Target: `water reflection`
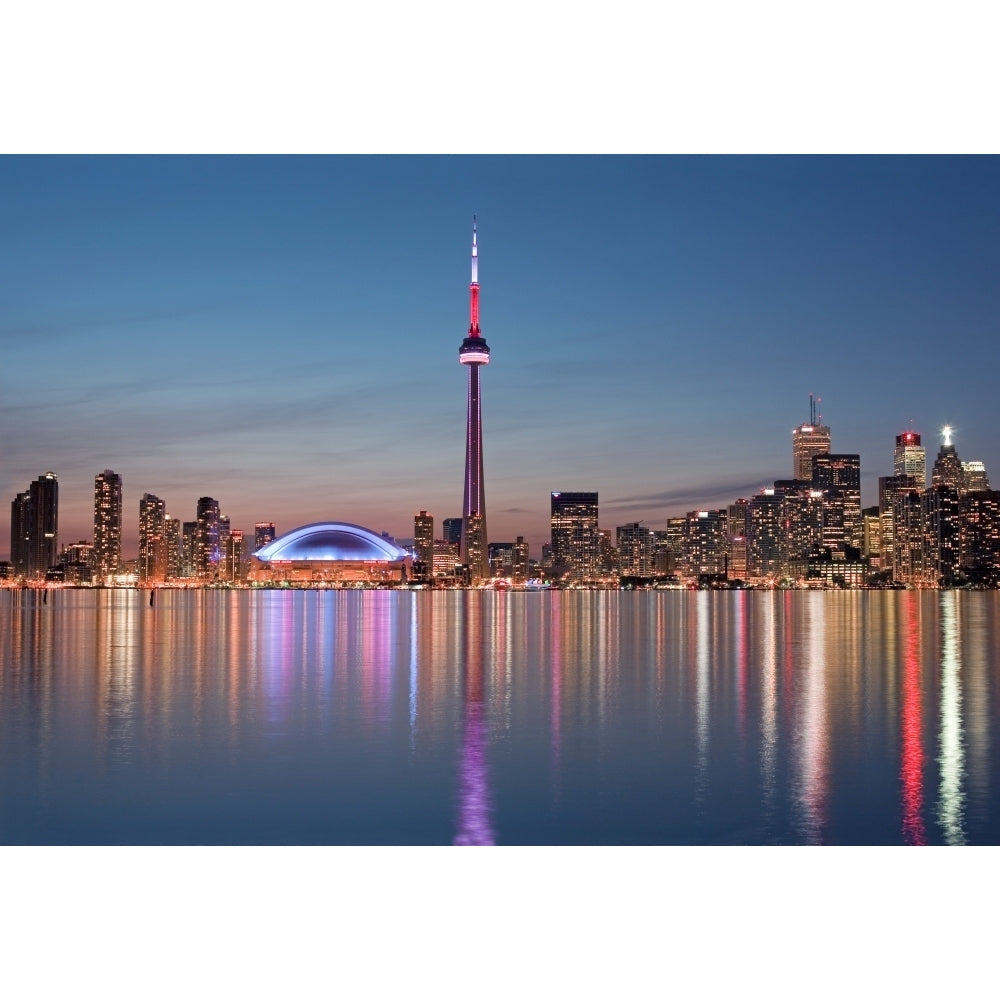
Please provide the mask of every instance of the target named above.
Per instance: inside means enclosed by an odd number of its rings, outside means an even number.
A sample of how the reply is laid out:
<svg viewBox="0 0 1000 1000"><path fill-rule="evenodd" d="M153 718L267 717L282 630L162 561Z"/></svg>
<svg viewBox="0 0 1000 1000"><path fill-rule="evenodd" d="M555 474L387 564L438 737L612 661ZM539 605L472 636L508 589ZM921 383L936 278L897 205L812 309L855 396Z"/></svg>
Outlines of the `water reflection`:
<svg viewBox="0 0 1000 1000"><path fill-rule="evenodd" d="M962 777L964 770L964 745L962 721L961 660L957 614L957 595L953 592L942 592L940 596L941 638L941 676L940 749L939 757L940 779L938 818L947 844L959 845L965 843L963 824L964 798L962 788Z"/></svg>
<svg viewBox="0 0 1000 1000"><path fill-rule="evenodd" d="M828 743L826 708L827 687L825 645L825 595L817 592L803 595L805 602L805 632L802 689L799 699L799 718L797 728L797 741L799 749L798 781L799 827L802 840L808 844L818 844L823 842L826 823Z"/></svg>
<svg viewBox="0 0 1000 1000"><path fill-rule="evenodd" d="M458 828L454 841L458 845L492 845L495 841L492 827L486 751L488 740L487 724L484 715L484 689L483 635L481 594L465 593L465 628L462 635L462 673L464 712L460 767L459 805Z"/></svg>
<svg viewBox="0 0 1000 1000"><path fill-rule="evenodd" d="M923 800L923 773L924 757L922 741L921 636L918 601L920 596L909 590L903 596L904 655L903 660L903 696L901 710L901 752L900 777L902 788L902 830L905 843L919 845L926 843L926 838L922 814Z"/></svg>
<svg viewBox="0 0 1000 1000"><path fill-rule="evenodd" d="M1000 595L971 593L617 593L162 592L153 607L132 591L63 592L43 604L35 595L0 592L0 842L690 843L1000 843L1000 791L993 782L992 724L1000 675Z"/></svg>

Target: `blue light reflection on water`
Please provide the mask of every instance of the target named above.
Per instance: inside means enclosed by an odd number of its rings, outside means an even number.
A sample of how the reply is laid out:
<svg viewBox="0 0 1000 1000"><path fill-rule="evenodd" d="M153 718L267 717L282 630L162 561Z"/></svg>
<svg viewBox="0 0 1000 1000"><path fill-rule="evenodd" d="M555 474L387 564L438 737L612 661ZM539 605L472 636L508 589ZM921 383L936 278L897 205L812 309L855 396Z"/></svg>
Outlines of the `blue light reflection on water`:
<svg viewBox="0 0 1000 1000"><path fill-rule="evenodd" d="M57 591L45 605L32 592L0 592L0 841L8 843L755 843L998 843L1000 834L996 721L1000 595L985 593L597 592L593 593L161 591L154 609L135 591Z"/></svg>

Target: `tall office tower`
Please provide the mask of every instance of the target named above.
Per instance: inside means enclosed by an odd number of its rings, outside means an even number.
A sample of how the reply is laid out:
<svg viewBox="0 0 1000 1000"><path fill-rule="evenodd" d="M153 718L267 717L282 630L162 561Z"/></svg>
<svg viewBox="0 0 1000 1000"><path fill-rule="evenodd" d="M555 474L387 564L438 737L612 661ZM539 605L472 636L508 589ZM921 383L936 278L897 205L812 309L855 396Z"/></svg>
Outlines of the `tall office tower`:
<svg viewBox="0 0 1000 1000"><path fill-rule="evenodd" d="M817 401L813 394L810 394L810 422L794 428L792 432L793 452L793 477L798 480L809 481L812 474L812 456L828 453L831 448L831 429L822 425L822 416L817 416L816 407Z"/></svg>
<svg viewBox="0 0 1000 1000"><path fill-rule="evenodd" d="M48 472L29 485L29 506L28 575L35 577L44 577L47 570L57 562L58 510L58 482L54 473Z"/></svg>
<svg viewBox="0 0 1000 1000"><path fill-rule="evenodd" d="M782 519L785 530L781 542L781 566L792 575L798 576L806 574L808 558L824 546L824 532L826 505L824 491L805 488L781 490L777 481L774 490L782 496ZM841 516L839 522L842 533L843 521Z"/></svg>
<svg viewBox="0 0 1000 1000"><path fill-rule="evenodd" d="M454 577L456 574L456 569L459 564L460 557L459 550L459 543L449 541L445 539L440 539L434 541L433 576Z"/></svg>
<svg viewBox="0 0 1000 1000"><path fill-rule="evenodd" d="M826 454L814 456L812 460L812 489L824 491L825 522L823 545L837 551L843 551L845 544L860 549L862 540L860 470L860 454Z"/></svg>
<svg viewBox="0 0 1000 1000"><path fill-rule="evenodd" d="M947 486L959 494L963 491L964 478L962 464L958 457L956 449L951 440L952 429L946 425L942 430L944 439L934 463L932 470L931 485L935 487L942 486Z"/></svg>
<svg viewBox="0 0 1000 1000"><path fill-rule="evenodd" d="M598 524L598 492L552 492L550 521L552 565L559 572L568 573L570 582L582 582L599 578L600 550Z"/></svg>
<svg viewBox="0 0 1000 1000"><path fill-rule="evenodd" d="M973 583L995 586L1000 585L1000 491L972 491L960 499L960 554L961 572Z"/></svg>
<svg viewBox="0 0 1000 1000"><path fill-rule="evenodd" d="M258 551L265 545L275 540L276 536L276 531L274 522L256 522L254 536L254 552Z"/></svg>
<svg viewBox="0 0 1000 1000"><path fill-rule="evenodd" d="M216 574L221 555L219 545L219 526L220 514L218 501L210 497L200 497L197 503L195 536L194 541L194 575L200 579L212 579Z"/></svg>
<svg viewBox="0 0 1000 1000"><path fill-rule="evenodd" d="M598 546L597 577L608 579L617 577L619 573L619 554L610 529L598 529Z"/></svg>
<svg viewBox="0 0 1000 1000"><path fill-rule="evenodd" d="M225 539L222 574L224 579L230 582L239 582L243 579L244 533L241 529L230 529Z"/></svg>
<svg viewBox="0 0 1000 1000"><path fill-rule="evenodd" d="M139 503L139 543L138 574L140 582L161 582L167 578L167 551L165 533L165 503L158 497L149 493L144 493Z"/></svg>
<svg viewBox="0 0 1000 1000"><path fill-rule="evenodd" d="M29 491L25 491L16 495L11 504L11 523L10 536L11 562L13 570L15 576L23 577L28 575L29 567L29 550L31 534L30 519L31 504Z"/></svg>
<svg viewBox="0 0 1000 1000"><path fill-rule="evenodd" d="M182 521L166 513L164 519L164 534L167 564L167 579L179 579L183 574L183 567L184 563L183 552Z"/></svg>
<svg viewBox="0 0 1000 1000"><path fill-rule="evenodd" d="M924 556L925 582L930 585L949 584L957 577L960 556L959 491L948 485L934 485L921 494L924 532Z"/></svg>
<svg viewBox="0 0 1000 1000"><path fill-rule="evenodd" d="M726 509L692 511L687 514L682 559L682 566L687 574L693 576L704 574L721 574L727 571L728 544L727 513Z"/></svg>
<svg viewBox="0 0 1000 1000"><path fill-rule="evenodd" d="M520 583L528 580L529 564L529 545L524 540L523 536L517 536L514 546L512 573L513 582Z"/></svg>
<svg viewBox="0 0 1000 1000"><path fill-rule="evenodd" d="M640 521L616 527L616 539L619 563L619 575L624 576L648 577L653 575L653 557L655 537L653 530L642 526Z"/></svg>
<svg viewBox="0 0 1000 1000"><path fill-rule="evenodd" d="M963 474L963 488L964 492L990 491L989 479L983 461L973 460L966 462L962 462Z"/></svg>
<svg viewBox="0 0 1000 1000"><path fill-rule="evenodd" d="M97 580L102 583L109 577L120 572L121 568L122 492L122 478L108 468L95 477L94 500L94 547L95 569Z"/></svg>
<svg viewBox="0 0 1000 1000"><path fill-rule="evenodd" d="M434 541L434 525L433 516L425 510L421 510L414 517L414 547L416 559L425 566L424 572L427 577L431 576L433 571Z"/></svg>
<svg viewBox="0 0 1000 1000"><path fill-rule="evenodd" d="M197 541L198 521L184 521L182 525L182 541L181 545L182 555L182 576L186 578L194 578L197 574Z"/></svg>
<svg viewBox="0 0 1000 1000"><path fill-rule="evenodd" d="M881 564L881 522L879 516L879 510L878 505L862 509L863 538L862 549L862 556L868 559L871 570L879 570L883 568Z"/></svg>
<svg viewBox="0 0 1000 1000"><path fill-rule="evenodd" d="M911 489L896 492L892 500L892 520L893 524L892 565L893 580L900 583L917 585L927 582L927 563L925 541L924 505L921 491Z"/></svg>
<svg viewBox="0 0 1000 1000"><path fill-rule="evenodd" d="M783 558L784 549L783 496L770 487L751 497L748 504L747 521L747 575L749 579L777 578L784 571Z"/></svg>
<svg viewBox="0 0 1000 1000"><path fill-rule="evenodd" d="M463 519L459 517L445 518L442 523L442 539L450 544L454 544L460 548L461 544Z"/></svg>
<svg viewBox="0 0 1000 1000"><path fill-rule="evenodd" d="M894 572L896 543L895 516L896 498L903 493L918 492L914 476L903 475L901 476L878 477L879 513L881 531L880 548L880 567L882 571Z"/></svg>
<svg viewBox="0 0 1000 1000"><path fill-rule="evenodd" d="M894 476L908 475L914 477L918 489L922 491L926 486L926 457L925 450L921 444L921 436L917 433L910 430L896 436L896 443L894 451Z"/></svg>
<svg viewBox="0 0 1000 1000"><path fill-rule="evenodd" d="M470 323L468 333L459 350L459 362L468 367L467 430L463 504L463 525L461 547L461 559L468 566L470 582L475 583L489 577L485 495L483 466L482 431L479 368L489 363L490 350L480 332L477 233L476 221L474 217L472 244L470 294Z"/></svg>

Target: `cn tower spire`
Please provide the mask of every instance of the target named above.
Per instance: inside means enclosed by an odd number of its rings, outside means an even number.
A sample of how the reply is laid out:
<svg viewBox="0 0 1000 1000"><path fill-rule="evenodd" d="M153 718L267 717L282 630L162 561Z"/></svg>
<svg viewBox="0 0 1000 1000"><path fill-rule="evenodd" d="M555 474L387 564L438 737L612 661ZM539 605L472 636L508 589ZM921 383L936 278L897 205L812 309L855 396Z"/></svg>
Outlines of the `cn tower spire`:
<svg viewBox="0 0 1000 1000"><path fill-rule="evenodd" d="M473 225L471 259L470 304L470 316L469 337L480 337L479 318L479 294L478 271L477 224L476 216L473 216Z"/></svg>

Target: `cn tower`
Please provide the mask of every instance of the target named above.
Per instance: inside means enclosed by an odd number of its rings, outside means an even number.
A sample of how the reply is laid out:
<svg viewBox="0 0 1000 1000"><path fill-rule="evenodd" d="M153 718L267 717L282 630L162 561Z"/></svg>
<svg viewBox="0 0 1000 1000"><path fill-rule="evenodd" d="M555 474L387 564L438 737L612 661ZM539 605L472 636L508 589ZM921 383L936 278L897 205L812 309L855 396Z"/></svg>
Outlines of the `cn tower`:
<svg viewBox="0 0 1000 1000"><path fill-rule="evenodd" d="M489 363L490 349L480 333L477 232L476 220L474 216L472 240L470 296L470 325L459 351L459 363L468 366L468 392L461 558L468 568L470 582L475 583L489 578L483 462L481 408L479 368Z"/></svg>

